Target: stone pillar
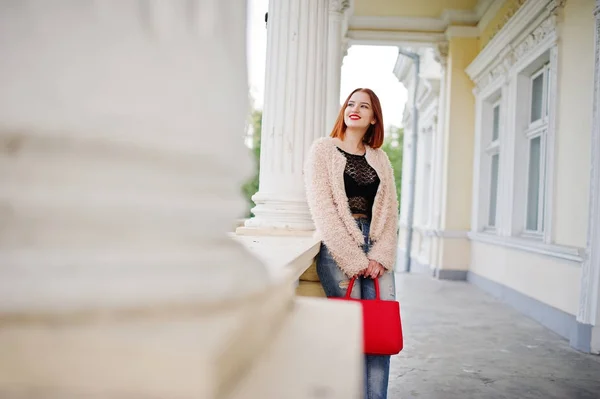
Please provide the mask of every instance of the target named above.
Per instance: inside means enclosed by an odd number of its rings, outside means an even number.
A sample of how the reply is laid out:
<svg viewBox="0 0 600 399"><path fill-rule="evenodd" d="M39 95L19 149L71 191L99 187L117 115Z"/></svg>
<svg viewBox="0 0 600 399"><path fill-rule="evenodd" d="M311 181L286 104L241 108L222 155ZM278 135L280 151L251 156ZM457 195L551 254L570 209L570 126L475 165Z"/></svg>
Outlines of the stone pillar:
<svg viewBox="0 0 600 399"><path fill-rule="evenodd" d="M472 192L475 105L472 91L474 85L464 71L478 53L477 37L456 37L449 35L447 63L445 77L445 113L443 123L443 154L441 184L441 207L437 244L437 253L436 276L442 279L465 279L470 262L470 248L467 233L470 229Z"/></svg>
<svg viewBox="0 0 600 399"><path fill-rule="evenodd" d="M432 213L431 228L435 233L432 238L430 262L430 267L433 269L437 268L441 263L440 239L436 235L441 230L443 190L442 183L443 182L445 145L444 141L445 137L445 125L447 106L447 91L446 87L447 71L448 43L444 42L438 44L435 50L435 59L439 64L441 68L440 87L440 92L438 106L438 122L436 127L434 143L434 161L431 191L432 195Z"/></svg>
<svg viewBox="0 0 600 399"><path fill-rule="evenodd" d="M327 76L327 56L329 4L328 0L270 0L269 5L266 80L260 166L260 187L253 200L257 205L252 210L254 217L246 221L245 227L237 230L241 233L250 233L294 231L310 231L314 228L305 197L303 177L303 166L309 146L317 138L325 135Z"/></svg>
<svg viewBox="0 0 600 399"><path fill-rule="evenodd" d="M334 126L340 107L340 94L341 72L341 66L344 55L346 51L345 46L342 41L344 35L343 28L346 9L349 7L349 0L330 0L329 9L328 43L327 58L327 104L326 127L326 132L330 132Z"/></svg>
<svg viewBox="0 0 600 399"><path fill-rule="evenodd" d="M252 166L242 138L248 107L246 72L246 0L207 0L162 2L118 1L21 1L0 3L0 243L0 397L146 397L209 398L223 395L278 328L272 312L257 308L256 297L270 293L267 269L226 235L245 206L239 189ZM288 162L288 154L264 160L289 170L300 161ZM321 132L320 117L306 120L311 132Z"/></svg>
<svg viewBox="0 0 600 399"><path fill-rule="evenodd" d="M448 43L439 43L436 49L436 60L439 64L441 68L440 89L437 118L438 122L436 126L434 145L434 162L432 184L433 203L432 210L433 214L432 225L434 229L440 229L441 215L442 183L443 167L444 145L444 131L447 105L446 100L447 93L446 86L447 63L448 47Z"/></svg>

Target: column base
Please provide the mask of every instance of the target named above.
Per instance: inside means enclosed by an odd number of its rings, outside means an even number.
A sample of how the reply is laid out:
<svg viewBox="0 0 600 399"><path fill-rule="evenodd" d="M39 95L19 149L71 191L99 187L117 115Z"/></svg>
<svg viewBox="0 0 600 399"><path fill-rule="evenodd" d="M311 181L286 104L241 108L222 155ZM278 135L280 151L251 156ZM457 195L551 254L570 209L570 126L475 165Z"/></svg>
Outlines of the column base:
<svg viewBox="0 0 600 399"><path fill-rule="evenodd" d="M278 236L309 237L314 234L314 230L303 230L284 228L260 227L254 227L240 226L235 230L235 234L239 235L248 236Z"/></svg>
<svg viewBox="0 0 600 399"><path fill-rule="evenodd" d="M246 229L252 229L257 232L266 231L277 231L273 234L288 234L285 232L291 232L295 235L296 232L304 232L309 236L315 229L314 224L307 204L305 200L280 200L264 198L260 194L256 194L253 199L257 206L252 209L252 212L255 216L250 219L246 220L243 227L237 229L242 232Z"/></svg>

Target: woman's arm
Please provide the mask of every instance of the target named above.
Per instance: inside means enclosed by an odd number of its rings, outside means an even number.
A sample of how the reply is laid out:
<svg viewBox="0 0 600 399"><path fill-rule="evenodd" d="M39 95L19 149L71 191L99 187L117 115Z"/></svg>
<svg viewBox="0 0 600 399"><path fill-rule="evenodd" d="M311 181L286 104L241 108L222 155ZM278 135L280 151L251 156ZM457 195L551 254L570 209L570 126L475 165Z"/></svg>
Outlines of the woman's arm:
<svg viewBox="0 0 600 399"><path fill-rule="evenodd" d="M355 243L341 220L334 203L329 179L326 155L314 143L310 150L305 166L305 180L307 201L315 225L321 236L323 242L327 247L338 265L348 277L353 277L368 267L369 261L361 247Z"/></svg>
<svg viewBox="0 0 600 399"><path fill-rule="evenodd" d="M386 219L384 223L384 227L380 237L373 245L367 255L369 260L374 260L381 264L386 270L392 270L396 261L398 236L397 238L398 220L398 201L393 170L391 163L385 152L383 154L387 160L388 166L385 178L388 189L386 194L388 197L386 203L386 209L382 210L385 214Z"/></svg>

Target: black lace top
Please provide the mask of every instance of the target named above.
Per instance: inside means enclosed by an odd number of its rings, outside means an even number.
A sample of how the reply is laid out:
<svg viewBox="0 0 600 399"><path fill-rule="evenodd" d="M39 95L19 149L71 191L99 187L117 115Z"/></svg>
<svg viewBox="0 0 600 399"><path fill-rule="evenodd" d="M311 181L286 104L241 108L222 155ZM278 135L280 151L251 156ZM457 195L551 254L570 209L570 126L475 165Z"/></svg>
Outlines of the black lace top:
<svg viewBox="0 0 600 399"><path fill-rule="evenodd" d="M380 180L375 170L367 163L365 155L356 155L348 153L339 148L337 149L345 156L347 161L344 173L344 177L345 189L350 209L353 214L365 214L370 218L372 214L372 208L379 184Z"/></svg>

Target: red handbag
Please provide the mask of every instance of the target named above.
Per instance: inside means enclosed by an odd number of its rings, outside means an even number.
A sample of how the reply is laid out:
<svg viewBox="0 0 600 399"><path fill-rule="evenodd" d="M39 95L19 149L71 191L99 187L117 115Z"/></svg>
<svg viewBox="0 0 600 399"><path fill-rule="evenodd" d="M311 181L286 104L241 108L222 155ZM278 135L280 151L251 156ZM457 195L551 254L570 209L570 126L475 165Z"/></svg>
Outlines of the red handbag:
<svg viewBox="0 0 600 399"><path fill-rule="evenodd" d="M374 279L376 294L376 299L370 300L354 299L350 297L356 277L350 280L346 294L344 298L331 298L331 299L355 301L361 304L363 316L363 331L364 353L372 355L394 355L399 353L403 348L403 338L399 302L394 300L380 300L380 294L379 283L378 279Z"/></svg>

